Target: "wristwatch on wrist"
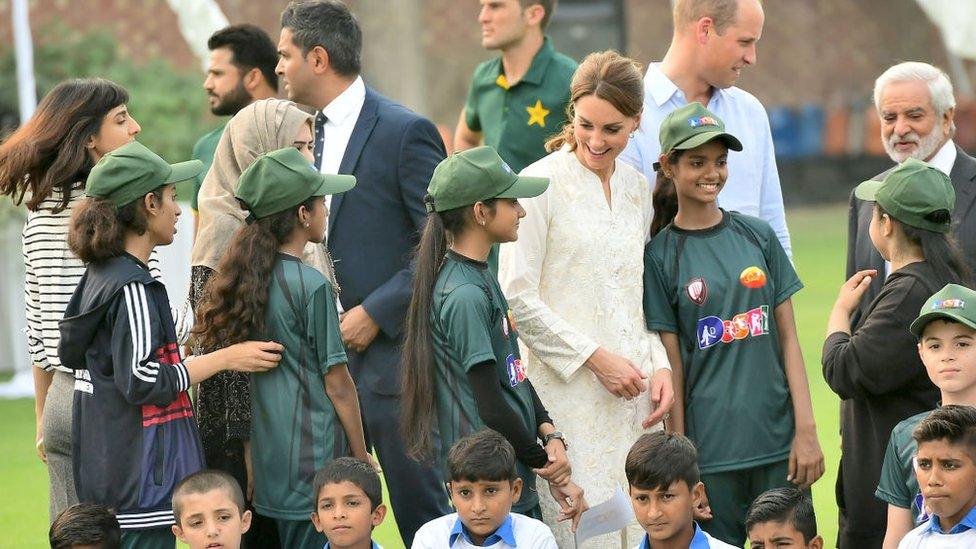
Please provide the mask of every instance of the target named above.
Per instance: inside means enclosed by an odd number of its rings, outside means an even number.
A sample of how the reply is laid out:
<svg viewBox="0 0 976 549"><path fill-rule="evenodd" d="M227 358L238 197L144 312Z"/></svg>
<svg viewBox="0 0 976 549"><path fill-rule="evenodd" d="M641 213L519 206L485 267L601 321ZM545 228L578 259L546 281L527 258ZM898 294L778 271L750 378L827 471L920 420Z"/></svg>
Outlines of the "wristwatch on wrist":
<svg viewBox="0 0 976 549"><path fill-rule="evenodd" d="M553 431L543 437L543 445L547 446L550 441L554 439L557 439L561 441L566 449L568 449L568 444L562 432L558 431Z"/></svg>

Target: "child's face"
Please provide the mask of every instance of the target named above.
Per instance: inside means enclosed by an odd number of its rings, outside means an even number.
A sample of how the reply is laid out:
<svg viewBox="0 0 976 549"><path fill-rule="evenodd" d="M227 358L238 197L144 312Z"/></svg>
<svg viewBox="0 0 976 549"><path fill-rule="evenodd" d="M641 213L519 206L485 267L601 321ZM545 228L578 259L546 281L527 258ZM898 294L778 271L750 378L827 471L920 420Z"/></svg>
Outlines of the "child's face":
<svg viewBox="0 0 976 549"><path fill-rule="evenodd" d="M916 476L927 507L931 512L939 517L940 526L947 531L960 522L976 504L976 465L964 446L950 443L947 439L919 443L916 459Z"/></svg>
<svg viewBox="0 0 976 549"><path fill-rule="evenodd" d="M305 219L309 226L306 230L309 242L319 243L324 242L329 212L325 202L325 196L314 198L312 206L305 215Z"/></svg>
<svg viewBox="0 0 976 549"><path fill-rule="evenodd" d="M148 229L155 245L167 245L173 243L178 218L181 214L181 209L176 200L176 192L175 185L170 184L163 187L162 192L163 198L161 202L157 200L154 206L149 209L147 217L148 221Z"/></svg>
<svg viewBox="0 0 976 549"><path fill-rule="evenodd" d="M814 537L809 544L804 541L803 534L795 528L792 522L770 521L756 524L749 530L748 535L751 549L779 549L786 548L823 549L823 540L819 535Z"/></svg>
<svg viewBox="0 0 976 549"><path fill-rule="evenodd" d="M918 346L920 356L933 383L940 388L945 398L946 394L962 394L976 390L976 336L976 331L958 323L937 319L926 325Z"/></svg>
<svg viewBox="0 0 976 549"><path fill-rule="evenodd" d="M512 505L519 500L521 494L522 480L517 478L513 481L479 481L457 480L449 483L451 498L463 525L474 542L479 545L483 543L485 539L499 528L511 511Z"/></svg>
<svg viewBox="0 0 976 549"><path fill-rule="evenodd" d="M381 524L385 516L386 508L381 504L375 510L371 510L371 503L366 493L357 485L349 481L323 485L318 495L316 509L310 516L316 530L326 536L332 548L369 547L373 528Z"/></svg>
<svg viewBox="0 0 976 549"><path fill-rule="evenodd" d="M182 496L182 508L181 515L178 519L179 524L172 527L173 534L192 549L212 548L239 549L243 533L248 531L251 521L251 511L246 511L242 514L236 504L226 490L216 489L204 493L188 494Z"/></svg>
<svg viewBox="0 0 976 549"><path fill-rule="evenodd" d="M693 529L693 511L701 503L704 492L704 485L700 482L690 489L684 480L674 481L667 489L641 489L634 486L629 487L633 509L639 523L647 533L650 540L661 542L670 540Z"/></svg>
<svg viewBox="0 0 976 549"><path fill-rule="evenodd" d="M728 153L727 145L723 141L716 139L695 148L683 152L678 159L676 165L670 163L666 155L662 155L662 162L665 166L666 172L671 174L680 203L687 201L695 203L711 203L715 202L728 177L727 159Z"/></svg>
<svg viewBox="0 0 976 549"><path fill-rule="evenodd" d="M500 243L516 241L518 237L518 230L520 219L526 216L526 212L516 199L501 198L494 201L494 213L486 211L485 215L487 219L485 227L491 241ZM479 213L475 212L476 218Z"/></svg>

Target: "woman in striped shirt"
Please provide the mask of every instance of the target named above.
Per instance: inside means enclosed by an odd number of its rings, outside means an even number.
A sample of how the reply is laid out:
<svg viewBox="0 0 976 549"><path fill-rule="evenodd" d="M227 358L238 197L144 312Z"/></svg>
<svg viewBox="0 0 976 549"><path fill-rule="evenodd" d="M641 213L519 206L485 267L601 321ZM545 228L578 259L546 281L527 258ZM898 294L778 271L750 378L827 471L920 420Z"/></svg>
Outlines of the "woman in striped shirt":
<svg viewBox="0 0 976 549"><path fill-rule="evenodd" d="M50 482L50 520L77 500L72 472L71 443L73 372L62 365L57 351L60 337L58 327L68 301L85 270L84 264L68 249L67 236L71 213L84 194L84 183L95 162L105 154L133 140L140 131L140 126L127 110L128 94L122 87L104 79L75 79L60 83L47 94L32 117L0 145L0 194L8 196L17 204L24 203L30 212L23 233L23 249L26 271L27 337L34 369L36 428L36 445L40 458L48 464ZM151 260L150 265L154 277L159 278L158 264Z"/></svg>

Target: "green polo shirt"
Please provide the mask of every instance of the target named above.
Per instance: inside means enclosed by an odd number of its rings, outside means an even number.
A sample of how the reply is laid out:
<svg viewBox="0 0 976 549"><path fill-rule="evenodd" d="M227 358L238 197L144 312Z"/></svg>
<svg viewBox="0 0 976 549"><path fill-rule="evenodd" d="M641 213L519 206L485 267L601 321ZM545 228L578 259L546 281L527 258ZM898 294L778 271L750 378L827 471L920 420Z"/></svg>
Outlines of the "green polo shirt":
<svg viewBox="0 0 976 549"><path fill-rule="evenodd" d="M875 493L877 498L897 507L911 510L913 522L917 525L921 507L921 499L919 485L913 469L913 459L917 451L917 445L912 436L913 431L922 420L932 413L928 410L901 421L893 428L885 454L878 487Z"/></svg>
<svg viewBox="0 0 976 549"><path fill-rule="evenodd" d="M198 195L204 180L212 164L216 149L227 122L225 121L217 128L200 138L194 146L192 153L191 158L201 160L205 168L194 178L193 193L191 197L191 207L194 212L198 212Z"/></svg>
<svg viewBox="0 0 976 549"><path fill-rule="evenodd" d="M468 369L489 361L494 362L499 384L507 404L521 416L528 431L535 432L537 425L531 393L520 356L516 329L508 305L495 276L491 275L486 264L449 251L434 286L432 300L431 321L434 356L437 368L435 393L440 442L439 464L445 472L449 448L458 440L485 427L467 377ZM527 464L517 462L517 471L523 482L522 498L512 507L515 512L526 512L538 504L535 475Z"/></svg>
<svg viewBox="0 0 976 549"><path fill-rule="evenodd" d="M265 332L254 339L277 341L285 347L277 367L266 372L251 374L252 452L254 475L254 506L260 514L280 520L306 520L314 508L313 479L315 472L337 457L350 455L346 434L325 389L324 375L335 365L347 363L347 359L341 336L334 292L331 285L319 271L304 264L294 257L279 252L269 283L265 320Z"/></svg>
<svg viewBox="0 0 976 549"><path fill-rule="evenodd" d="M698 446L700 472L708 474L747 469L788 459L794 433L794 417L774 313L776 307L803 287L773 229L763 220L724 210L720 224L703 230L684 230L669 224L645 248L645 289L644 308L648 329L678 334L685 381L686 434Z"/></svg>
<svg viewBox="0 0 976 549"><path fill-rule="evenodd" d="M570 98L570 84L578 64L574 60L556 51L547 37L535 56L529 69L519 82L509 86L505 78L501 57L481 63L474 72L465 108L466 123L472 131L483 133L485 144L493 147L506 162L517 172L546 155L544 144L547 139L561 130L566 121L566 108Z"/></svg>

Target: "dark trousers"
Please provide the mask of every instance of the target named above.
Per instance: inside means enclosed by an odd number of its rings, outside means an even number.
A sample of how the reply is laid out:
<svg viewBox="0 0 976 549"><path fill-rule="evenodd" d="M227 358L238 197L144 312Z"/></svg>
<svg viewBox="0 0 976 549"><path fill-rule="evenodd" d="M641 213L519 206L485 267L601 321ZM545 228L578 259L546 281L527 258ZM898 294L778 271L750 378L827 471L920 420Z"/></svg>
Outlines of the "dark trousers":
<svg viewBox="0 0 976 549"><path fill-rule="evenodd" d="M701 527L712 536L737 547L742 547L747 539L744 523L748 508L756 497L770 489L791 486L787 480L788 470L788 460L747 469L701 475L701 480L704 484L714 519L701 523Z"/></svg>
<svg viewBox="0 0 976 549"><path fill-rule="evenodd" d="M400 432L400 409L398 396L376 394L366 389L358 393L363 413L368 445L372 447L379 459L390 495L390 502L403 543L407 547L411 546L416 532L423 524L451 512L449 501L442 474L430 466L422 465L407 456Z"/></svg>

